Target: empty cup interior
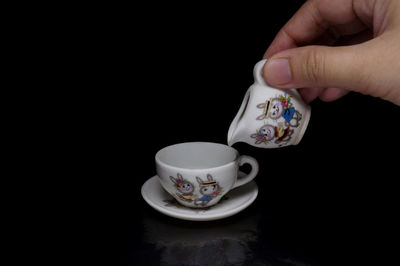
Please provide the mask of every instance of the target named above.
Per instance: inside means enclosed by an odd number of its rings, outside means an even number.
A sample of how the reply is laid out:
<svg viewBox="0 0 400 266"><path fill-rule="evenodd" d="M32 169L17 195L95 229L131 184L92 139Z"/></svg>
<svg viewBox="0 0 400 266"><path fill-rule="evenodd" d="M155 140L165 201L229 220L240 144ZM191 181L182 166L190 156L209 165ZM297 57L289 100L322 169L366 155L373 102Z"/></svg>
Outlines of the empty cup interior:
<svg viewBox="0 0 400 266"><path fill-rule="evenodd" d="M189 142L169 146L162 149L156 155L156 161L159 163L179 168L196 169L203 169L221 166L232 162L238 158L238 152L234 148L221 144L205 142Z"/></svg>

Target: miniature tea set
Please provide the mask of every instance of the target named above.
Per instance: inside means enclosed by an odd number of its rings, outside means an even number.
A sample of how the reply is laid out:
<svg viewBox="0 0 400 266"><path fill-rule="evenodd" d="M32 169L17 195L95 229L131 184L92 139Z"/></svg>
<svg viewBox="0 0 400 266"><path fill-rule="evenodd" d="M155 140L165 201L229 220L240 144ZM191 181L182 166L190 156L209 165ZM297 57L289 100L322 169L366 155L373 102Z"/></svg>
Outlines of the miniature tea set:
<svg viewBox="0 0 400 266"><path fill-rule="evenodd" d="M231 191L221 199L219 203L211 207L199 208L192 208L186 207L178 203L176 199L163 189L159 181L159 177L156 175L145 182L142 188L142 193L143 197L148 204L156 210L168 216L174 217L179 219L195 221L207 221L216 220L231 216L243 210L253 203L258 194L258 189L257 184L253 181L244 186L239 187ZM239 172L239 176L244 175L243 173Z"/></svg>
<svg viewBox="0 0 400 266"><path fill-rule="evenodd" d="M228 131L228 143L231 147L235 142L244 142L256 147L265 148L275 148L292 145L297 145L302 138L307 127L311 113L311 108L302 99L297 90L293 89L284 91L279 89L269 87L265 82L262 76L262 70L266 60L262 60L255 65L254 72L254 84L247 90L241 106Z"/></svg>
<svg viewBox="0 0 400 266"><path fill-rule="evenodd" d="M262 76L262 70L266 60L262 60L254 66L254 84L248 89L238 112L231 124L228 131L228 145L206 142L189 142L172 145L159 150L155 157L157 175L146 181L142 187L142 195L146 202L156 210L166 215L180 219L196 221L206 221L220 219L231 216L247 208L256 198L258 194L257 184L253 180L257 174L259 166L255 158L245 155L240 155L238 151L231 146L238 142L244 142L250 145L261 148L277 148L292 145L297 145L303 137L310 118L311 109L302 99L299 93L294 89L284 91L279 89L269 87L265 82ZM248 163L251 167L250 174L245 174L239 171L239 167Z"/></svg>

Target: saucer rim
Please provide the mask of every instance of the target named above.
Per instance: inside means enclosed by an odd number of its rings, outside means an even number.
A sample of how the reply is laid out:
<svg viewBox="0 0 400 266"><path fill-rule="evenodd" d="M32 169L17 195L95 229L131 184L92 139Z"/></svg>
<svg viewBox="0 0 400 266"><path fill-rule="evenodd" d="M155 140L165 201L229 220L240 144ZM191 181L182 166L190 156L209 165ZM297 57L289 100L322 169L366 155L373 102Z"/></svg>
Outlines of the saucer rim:
<svg viewBox="0 0 400 266"><path fill-rule="evenodd" d="M145 201L154 209L168 216L173 217L179 219L191 221L209 221L223 219L234 215L242 211L252 204L256 199L258 195L258 186L254 180L242 186L254 185L254 191L251 192L251 197L247 201L240 205L232 209L219 213L209 215L205 214L206 215L198 214L185 214L179 213L166 209L152 201L148 195L145 191L145 187L149 185L150 182L156 178L159 183L158 176L159 175L155 175L147 180L142 186L141 191L142 196ZM229 195L229 192L226 194ZM185 207L189 209L189 207Z"/></svg>

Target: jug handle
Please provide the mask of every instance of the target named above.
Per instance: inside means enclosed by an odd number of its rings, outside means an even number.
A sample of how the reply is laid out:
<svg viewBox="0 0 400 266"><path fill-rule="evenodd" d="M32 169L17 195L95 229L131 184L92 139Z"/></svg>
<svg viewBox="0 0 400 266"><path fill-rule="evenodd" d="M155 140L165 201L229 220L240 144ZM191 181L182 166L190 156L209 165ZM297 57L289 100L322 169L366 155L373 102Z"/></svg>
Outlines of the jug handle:
<svg viewBox="0 0 400 266"><path fill-rule="evenodd" d="M267 85L262 75L263 68L265 63L266 63L267 59L264 59L260 61L255 65L253 72L255 82L261 84L259 85L267 86Z"/></svg>
<svg viewBox="0 0 400 266"><path fill-rule="evenodd" d="M263 86L268 86L265 81L262 74L264 65L267 61L267 59L264 59L260 61L255 65L253 73L255 82ZM295 95L301 98L301 96L297 90L297 89L292 88L294 89L288 89Z"/></svg>

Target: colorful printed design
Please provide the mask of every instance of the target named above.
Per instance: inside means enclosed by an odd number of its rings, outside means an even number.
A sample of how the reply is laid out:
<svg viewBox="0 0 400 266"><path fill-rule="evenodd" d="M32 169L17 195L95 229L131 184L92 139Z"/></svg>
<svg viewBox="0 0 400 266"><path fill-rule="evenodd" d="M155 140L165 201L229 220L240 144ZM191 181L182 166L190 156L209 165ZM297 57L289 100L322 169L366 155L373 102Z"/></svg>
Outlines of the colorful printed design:
<svg viewBox="0 0 400 266"><path fill-rule="evenodd" d="M302 115L293 107L293 103L291 101L291 97L286 93L275 98L272 98L263 103L257 105L257 108L263 109L263 113L255 119L259 120L263 120L269 118L274 120L278 120L281 116L285 121L285 125L288 127L299 127L299 122L302 118Z"/></svg>
<svg viewBox="0 0 400 266"><path fill-rule="evenodd" d="M199 205L203 206L207 205L210 201L222 193L222 188L220 187L218 182L216 182L210 174L207 174L207 181L203 181L201 178L196 176L196 179L200 186L200 193L202 194L201 198L196 199L195 201L195 205Z"/></svg>
<svg viewBox="0 0 400 266"><path fill-rule="evenodd" d="M279 125L278 127L275 127L275 136L276 138L275 143L278 144L282 143L283 142L288 142L291 138L292 133L293 135L294 130L289 128L290 127L284 128L283 126Z"/></svg>
<svg viewBox="0 0 400 266"><path fill-rule="evenodd" d="M179 194L177 191L176 195L182 200L188 202L193 202L193 201L195 198L194 194L193 196L194 189L194 185L190 182L183 178L181 174L177 173L177 178L170 176L171 181L175 184L174 185L179 192Z"/></svg>
<svg viewBox="0 0 400 266"><path fill-rule="evenodd" d="M251 137L256 139L256 140L255 144L259 144L263 143L266 144L274 138L275 134L275 130L274 126L270 125L265 125L255 132L257 133L251 135Z"/></svg>
<svg viewBox="0 0 400 266"><path fill-rule="evenodd" d="M208 206L203 208L199 208L195 209L196 208L190 208L185 206L181 204L174 198L169 198L171 199L165 199L163 200L165 208L166 207L175 208L179 209L188 210L192 211L196 213L205 212L211 209L214 206ZM222 204L230 198L226 195L222 197L218 204Z"/></svg>
<svg viewBox="0 0 400 266"><path fill-rule="evenodd" d="M279 144L284 142L288 142L291 138L291 136L293 133L293 129L288 128L290 127L285 128L281 125L275 126L267 124L267 125L262 126L259 130L256 131L256 133L251 135L252 138L255 138L255 144L260 144L262 143L267 144L271 141L275 139L274 143Z"/></svg>

